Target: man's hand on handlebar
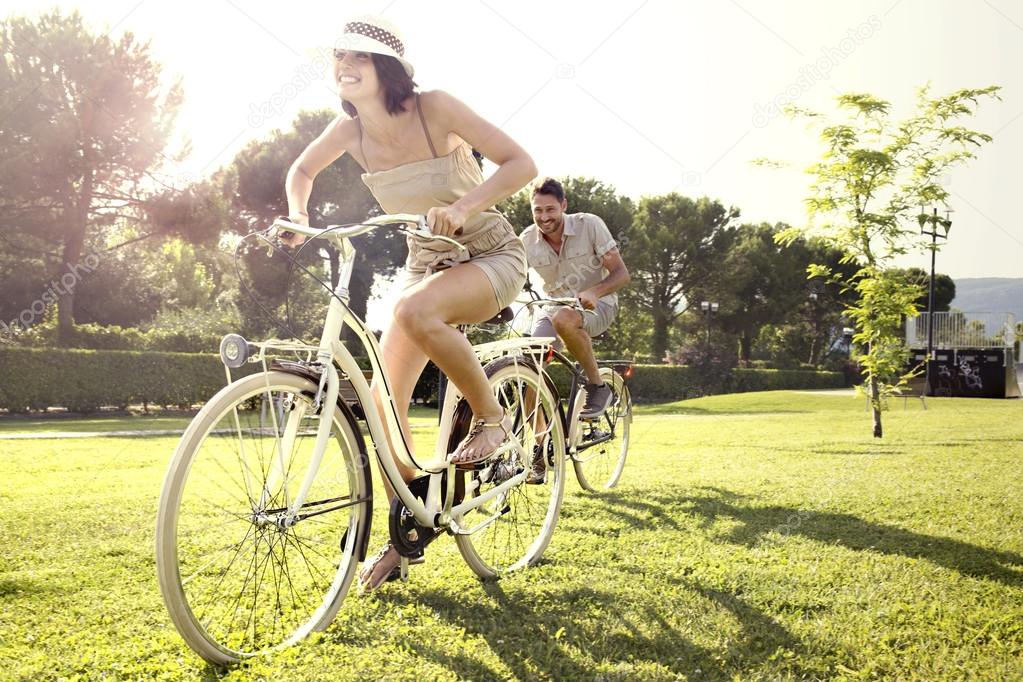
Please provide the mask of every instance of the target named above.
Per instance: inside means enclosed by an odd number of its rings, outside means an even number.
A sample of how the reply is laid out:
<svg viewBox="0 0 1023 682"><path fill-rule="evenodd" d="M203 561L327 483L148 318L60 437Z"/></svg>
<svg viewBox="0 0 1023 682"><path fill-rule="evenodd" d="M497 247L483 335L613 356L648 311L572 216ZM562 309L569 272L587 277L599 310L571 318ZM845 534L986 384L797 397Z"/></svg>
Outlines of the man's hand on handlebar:
<svg viewBox="0 0 1023 682"><path fill-rule="evenodd" d="M577 295L577 299L582 307L587 310L595 310L599 298L593 294L589 289L581 292Z"/></svg>

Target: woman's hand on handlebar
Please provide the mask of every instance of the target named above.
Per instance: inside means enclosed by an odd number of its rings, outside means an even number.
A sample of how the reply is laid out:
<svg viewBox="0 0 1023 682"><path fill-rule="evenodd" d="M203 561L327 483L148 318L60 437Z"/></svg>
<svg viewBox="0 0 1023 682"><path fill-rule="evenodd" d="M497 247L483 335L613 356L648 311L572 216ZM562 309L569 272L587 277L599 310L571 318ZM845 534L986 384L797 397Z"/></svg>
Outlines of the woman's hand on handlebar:
<svg viewBox="0 0 1023 682"><path fill-rule="evenodd" d="M427 226L432 234L447 237L452 237L461 233L468 216L465 212L453 205L429 208L426 218Z"/></svg>
<svg viewBox="0 0 1023 682"><path fill-rule="evenodd" d="M278 233L279 240L286 246L294 248L304 243L306 239L305 235L287 231L283 231ZM300 214L292 214L287 217L288 221L309 227L309 220L308 216Z"/></svg>

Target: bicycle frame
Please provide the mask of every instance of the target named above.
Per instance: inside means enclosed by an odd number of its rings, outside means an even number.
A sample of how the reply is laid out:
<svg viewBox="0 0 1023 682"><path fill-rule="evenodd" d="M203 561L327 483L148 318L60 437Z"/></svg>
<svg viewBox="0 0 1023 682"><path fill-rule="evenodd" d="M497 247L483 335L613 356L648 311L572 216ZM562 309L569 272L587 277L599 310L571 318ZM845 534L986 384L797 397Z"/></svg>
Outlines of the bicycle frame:
<svg viewBox="0 0 1023 682"><path fill-rule="evenodd" d="M453 504L455 467L447 462L445 445L450 435L454 408L461 396L455 387L447 392L434 461L421 463L413 456L399 424L396 405L376 337L348 306L350 281L356 252L349 239L360 230L322 234L320 230L280 220L275 225L313 238L325 236L333 240L342 257L340 277L331 297L319 345L254 343L261 351L252 359L261 360L267 347L312 351L323 368L319 390L313 404L323 405L312 460L296 496L288 505L286 518L295 519L299 516L329 440L331 429L328 407L337 402L342 374L352 385L360 401L381 470L397 496L420 524L437 528L447 528L457 534L470 534L497 520L497 515L467 530L458 523L462 516L525 481L529 470L524 470L484 493L457 505ZM543 356L553 339L525 337L475 346L481 361L512 353ZM371 387L351 353L339 339L345 326L352 330L368 356L383 406L381 415ZM394 459L431 475L426 500L419 501L400 474ZM396 213L363 221L362 226L410 223L424 227L423 216ZM302 416L291 413L283 438L278 436L278 460L293 437ZM441 501L441 479L445 472L449 475L446 498ZM520 461L528 461L520 445L515 445ZM281 434L274 414L274 428ZM281 462L279 475L286 477ZM540 358L536 358L537 367L541 366Z"/></svg>

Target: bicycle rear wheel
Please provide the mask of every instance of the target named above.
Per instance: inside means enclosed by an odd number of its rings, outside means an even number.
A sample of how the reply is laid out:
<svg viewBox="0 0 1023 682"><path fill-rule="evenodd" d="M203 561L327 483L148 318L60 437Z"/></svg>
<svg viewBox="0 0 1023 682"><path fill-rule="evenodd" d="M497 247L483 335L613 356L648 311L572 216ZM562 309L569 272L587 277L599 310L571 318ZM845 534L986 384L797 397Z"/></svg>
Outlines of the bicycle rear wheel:
<svg viewBox="0 0 1023 682"><path fill-rule="evenodd" d="M572 459L578 481L584 489L594 492L613 488L618 482L622 474L627 456L632 416L631 398L628 387L619 373L608 367L601 367L600 372L605 384L611 387L613 397L610 405L600 418L592 421L580 421L576 423L574 443L576 450Z"/></svg>
<svg viewBox="0 0 1023 682"><path fill-rule="evenodd" d="M487 580L534 564L540 560L552 537L560 510L564 488L564 430L558 403L535 368L514 357L501 357L484 367L496 398L503 408L513 414L515 422L513 438L522 444L527 461L512 453L491 461L482 469L460 474L469 479L466 499L483 494L531 466L534 444L540 444L546 457L546 480L539 484L519 484L457 520L464 527L472 527L492 519L490 524L469 535L456 535L456 543L464 559L478 576ZM454 434L451 443L457 443L463 435Z"/></svg>
<svg viewBox="0 0 1023 682"><path fill-rule="evenodd" d="M370 518L371 483L363 441L349 413L334 405L331 436L299 516L290 518L286 512L310 467L319 419L311 404L318 387L311 379L285 372L272 371L243 378L222 389L195 417L178 445L165 480L157 521L157 567L161 590L173 623L190 647L206 660L221 665L294 643L314 630L326 628L335 615L354 577L362 537Z"/></svg>

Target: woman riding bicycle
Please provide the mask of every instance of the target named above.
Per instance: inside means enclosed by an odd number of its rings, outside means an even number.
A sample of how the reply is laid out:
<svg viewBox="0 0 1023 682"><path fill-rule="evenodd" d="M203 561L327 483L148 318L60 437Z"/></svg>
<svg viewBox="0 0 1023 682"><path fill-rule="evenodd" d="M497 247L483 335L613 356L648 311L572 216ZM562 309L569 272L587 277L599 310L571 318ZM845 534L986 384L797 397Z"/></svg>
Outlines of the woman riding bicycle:
<svg viewBox="0 0 1023 682"><path fill-rule="evenodd" d="M429 358L455 383L473 410L474 426L449 458L458 466L485 461L507 440L512 420L503 412L467 339L451 325L477 323L489 319L512 302L520 291L526 276L526 254L510 223L492 207L527 184L538 172L530 156L514 141L459 100L442 91L416 92L411 63L404 58L404 44L395 26L379 17L364 17L348 23L335 51L334 74L344 110L298 157L288 173L286 185L290 221L308 225L307 205L315 176L347 151L365 171L362 179L386 213L425 213L431 232L456 239L466 250L422 242L410 235L402 294L380 344L406 441L411 444L408 411L413 389ZM359 579L370 590L394 576L401 557L389 542L365 567ZM499 166L485 182L472 147ZM398 463L406 481L418 473ZM374 384L374 394L381 400L381 384ZM305 239L298 235L290 241L294 245Z"/></svg>

